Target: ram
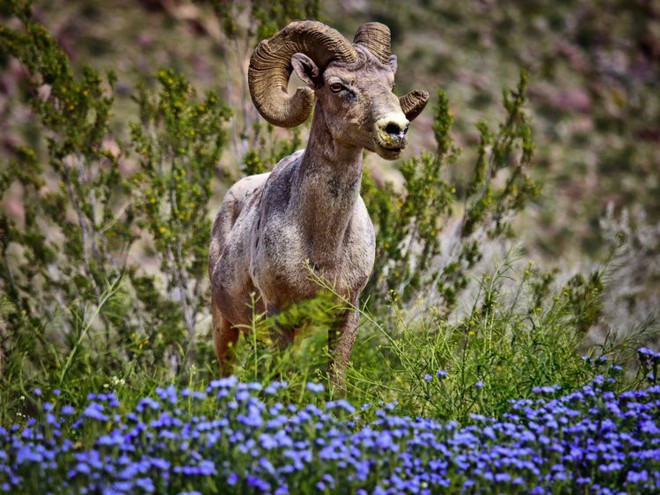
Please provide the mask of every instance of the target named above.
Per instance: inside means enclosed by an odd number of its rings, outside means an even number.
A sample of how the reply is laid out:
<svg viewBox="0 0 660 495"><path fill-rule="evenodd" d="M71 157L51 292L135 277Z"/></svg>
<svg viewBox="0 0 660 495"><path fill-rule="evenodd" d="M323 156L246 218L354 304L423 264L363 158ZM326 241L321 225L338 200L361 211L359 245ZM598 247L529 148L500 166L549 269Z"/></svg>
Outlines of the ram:
<svg viewBox="0 0 660 495"><path fill-rule="evenodd" d="M310 266L345 298L355 304L372 271L375 253L374 228L360 194L363 150L367 149L388 160L397 159L406 145L406 135L410 122L423 110L429 95L424 91L414 91L400 98L393 94L396 57L390 54L390 31L380 23L368 23L359 27L352 44L335 30L317 21L302 21L293 23L256 47L250 60L248 79L251 96L260 114L273 125L287 127L299 126L314 111L307 147L281 160L271 172L243 178L231 187L220 206L212 231L209 258L209 272L211 280L214 342L222 373L230 373L229 347L237 341L241 327L249 323L253 312L250 306L256 293L257 309L273 315L294 302L315 297L319 290L318 283L310 279ZM331 380L341 388L344 384L344 374L357 333L358 313L349 309L329 333L330 366ZM277 333L280 345L287 345L295 336L296 328L283 328ZM286 90L293 70L307 86L300 87L290 96Z"/></svg>

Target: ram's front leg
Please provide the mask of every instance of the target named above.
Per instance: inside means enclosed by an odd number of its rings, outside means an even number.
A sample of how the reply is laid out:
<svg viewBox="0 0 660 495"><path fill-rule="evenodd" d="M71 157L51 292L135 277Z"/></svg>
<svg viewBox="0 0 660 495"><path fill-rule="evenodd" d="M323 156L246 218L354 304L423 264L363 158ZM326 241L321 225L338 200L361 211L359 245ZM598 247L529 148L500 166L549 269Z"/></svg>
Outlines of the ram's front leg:
<svg viewBox="0 0 660 495"><path fill-rule="evenodd" d="M351 309L346 311L329 331L328 340L328 347L330 356L329 365L330 382L341 396L346 394L346 370L357 335L359 319L359 314L357 310Z"/></svg>

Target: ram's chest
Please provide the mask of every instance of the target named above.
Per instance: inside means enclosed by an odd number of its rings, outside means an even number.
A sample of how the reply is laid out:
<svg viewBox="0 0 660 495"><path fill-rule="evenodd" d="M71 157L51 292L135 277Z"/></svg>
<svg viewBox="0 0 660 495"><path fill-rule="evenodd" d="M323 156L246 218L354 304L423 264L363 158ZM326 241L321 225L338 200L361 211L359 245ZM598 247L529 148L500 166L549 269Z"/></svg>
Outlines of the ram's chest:
<svg viewBox="0 0 660 495"><path fill-rule="evenodd" d="M320 280L334 287L336 291L345 296L356 295L361 291L371 272L373 265L374 249L372 240L366 236L350 231L344 241L337 247L320 248L314 249L301 227L287 222L270 222L260 230L253 233L251 251L250 275L255 285L268 305L275 308L286 306L291 302L314 297L321 288Z"/></svg>

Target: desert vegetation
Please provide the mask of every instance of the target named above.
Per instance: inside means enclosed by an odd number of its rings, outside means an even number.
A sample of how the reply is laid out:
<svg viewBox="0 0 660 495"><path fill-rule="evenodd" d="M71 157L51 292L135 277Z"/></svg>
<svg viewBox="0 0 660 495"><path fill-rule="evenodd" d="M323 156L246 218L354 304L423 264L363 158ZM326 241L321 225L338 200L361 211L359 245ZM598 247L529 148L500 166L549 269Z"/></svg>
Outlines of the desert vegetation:
<svg viewBox="0 0 660 495"><path fill-rule="evenodd" d="M657 9L652 2L425 2L258 2L29 2L9 0L0 7L0 491L12 493L586 493L650 492L657 488L658 390L658 165L655 153L659 119ZM270 170L279 160L304 146L310 124L286 132L260 119L250 100L244 71L253 47L295 19L318 19L347 35L366 21L387 23L399 62L397 95L419 86L432 91L428 108L416 119L408 149L393 166L367 153L361 193L376 230L376 265L359 301L349 300L309 266L309 281L319 286L319 295L276 314L263 313L255 300L245 334L234 348L234 377L220 379L212 338L207 260L212 218L226 190L241 177ZM361 321L342 392L328 380L328 331L346 311L358 313ZM295 325L303 336L281 352L273 344L273 329Z"/></svg>

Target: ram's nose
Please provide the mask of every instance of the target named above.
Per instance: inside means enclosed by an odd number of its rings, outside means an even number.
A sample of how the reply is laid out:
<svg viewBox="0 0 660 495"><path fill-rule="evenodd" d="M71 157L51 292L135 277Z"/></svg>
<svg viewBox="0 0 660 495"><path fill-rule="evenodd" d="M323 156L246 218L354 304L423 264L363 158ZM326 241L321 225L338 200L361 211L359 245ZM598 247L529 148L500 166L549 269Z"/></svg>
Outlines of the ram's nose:
<svg viewBox="0 0 660 495"><path fill-rule="evenodd" d="M382 145L387 148L403 148L406 144L406 134L410 124L403 114L392 114L384 117L378 120L375 125L377 134Z"/></svg>
<svg viewBox="0 0 660 495"><path fill-rule="evenodd" d="M398 122L390 121L386 123L384 128L385 132L397 138L401 139L405 138L409 125L408 121L406 119L405 124Z"/></svg>

